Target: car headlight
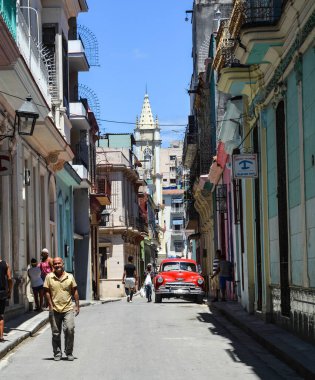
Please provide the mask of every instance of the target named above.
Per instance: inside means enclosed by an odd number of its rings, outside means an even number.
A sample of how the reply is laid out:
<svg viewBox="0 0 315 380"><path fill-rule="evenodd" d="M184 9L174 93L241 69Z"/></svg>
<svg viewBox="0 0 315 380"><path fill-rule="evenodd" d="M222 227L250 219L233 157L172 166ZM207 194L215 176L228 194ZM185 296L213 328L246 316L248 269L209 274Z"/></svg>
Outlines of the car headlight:
<svg viewBox="0 0 315 380"><path fill-rule="evenodd" d="M202 285L204 283L204 279L202 278L198 278L197 283L199 284L197 285Z"/></svg>
<svg viewBox="0 0 315 380"><path fill-rule="evenodd" d="M163 277L158 277L157 280L157 281L160 285L163 281Z"/></svg>

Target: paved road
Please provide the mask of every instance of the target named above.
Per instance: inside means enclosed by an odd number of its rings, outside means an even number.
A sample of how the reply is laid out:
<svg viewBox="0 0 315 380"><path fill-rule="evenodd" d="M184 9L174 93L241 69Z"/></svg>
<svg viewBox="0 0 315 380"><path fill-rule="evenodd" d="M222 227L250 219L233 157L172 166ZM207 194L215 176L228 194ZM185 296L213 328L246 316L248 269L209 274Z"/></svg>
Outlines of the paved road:
<svg viewBox="0 0 315 380"><path fill-rule="evenodd" d="M200 305L180 300L165 301L161 304L148 303L140 297L136 297L131 305L125 301L90 306L82 309L76 320L75 360L71 363L64 360L57 362L52 361L51 336L49 325L42 329L36 336L25 341L13 352L0 361L0 379L28 380L72 379L81 380L99 379L114 380L176 380L243 379L300 379L297 375L285 365L276 359L244 333L220 316L211 313L207 305Z"/></svg>

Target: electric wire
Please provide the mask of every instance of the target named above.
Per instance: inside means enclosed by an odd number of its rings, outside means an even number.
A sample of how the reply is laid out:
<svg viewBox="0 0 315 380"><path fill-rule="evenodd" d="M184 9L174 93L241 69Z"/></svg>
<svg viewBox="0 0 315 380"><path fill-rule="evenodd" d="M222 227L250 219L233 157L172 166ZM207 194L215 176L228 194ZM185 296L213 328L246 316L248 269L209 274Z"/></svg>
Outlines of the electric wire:
<svg viewBox="0 0 315 380"><path fill-rule="evenodd" d="M103 119L97 118L97 120L103 122L119 124L134 125L145 125L152 126L157 124L155 123L142 123L113 120ZM159 124L159 126L164 127L187 127L188 124ZM8 93L4 91L0 90L0 93L20 100L25 101L25 98ZM34 105L42 107L47 108L47 105L40 104L35 102L33 102ZM224 121L229 121L232 119L219 119L218 121L217 119L217 124ZM76 114L70 114L70 117L82 117L82 115ZM234 118L234 120L238 120L242 119L244 115L240 115L240 117L238 118Z"/></svg>

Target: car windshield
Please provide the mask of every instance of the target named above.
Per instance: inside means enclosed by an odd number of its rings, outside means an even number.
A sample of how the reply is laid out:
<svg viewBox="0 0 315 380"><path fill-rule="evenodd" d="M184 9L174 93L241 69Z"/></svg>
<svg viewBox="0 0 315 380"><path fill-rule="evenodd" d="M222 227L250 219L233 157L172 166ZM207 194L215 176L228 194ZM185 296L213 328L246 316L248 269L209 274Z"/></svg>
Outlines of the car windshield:
<svg viewBox="0 0 315 380"><path fill-rule="evenodd" d="M174 271L178 270L177 271L181 270L184 271L197 272L197 269L195 264L194 263L186 262L168 262L163 264L162 269L163 272Z"/></svg>

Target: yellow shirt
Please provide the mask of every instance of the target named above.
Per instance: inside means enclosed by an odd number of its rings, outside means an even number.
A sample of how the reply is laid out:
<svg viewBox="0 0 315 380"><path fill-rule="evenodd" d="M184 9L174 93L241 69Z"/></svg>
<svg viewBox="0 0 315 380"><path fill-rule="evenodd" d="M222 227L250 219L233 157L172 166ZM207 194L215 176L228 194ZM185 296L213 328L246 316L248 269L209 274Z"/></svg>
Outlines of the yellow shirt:
<svg viewBox="0 0 315 380"><path fill-rule="evenodd" d="M77 287L76 281L71 273L64 272L61 278L58 278L54 273L50 273L46 276L44 284L44 288L49 288L53 306L54 311L61 313L66 312L73 309L72 300L72 293L73 289Z"/></svg>

